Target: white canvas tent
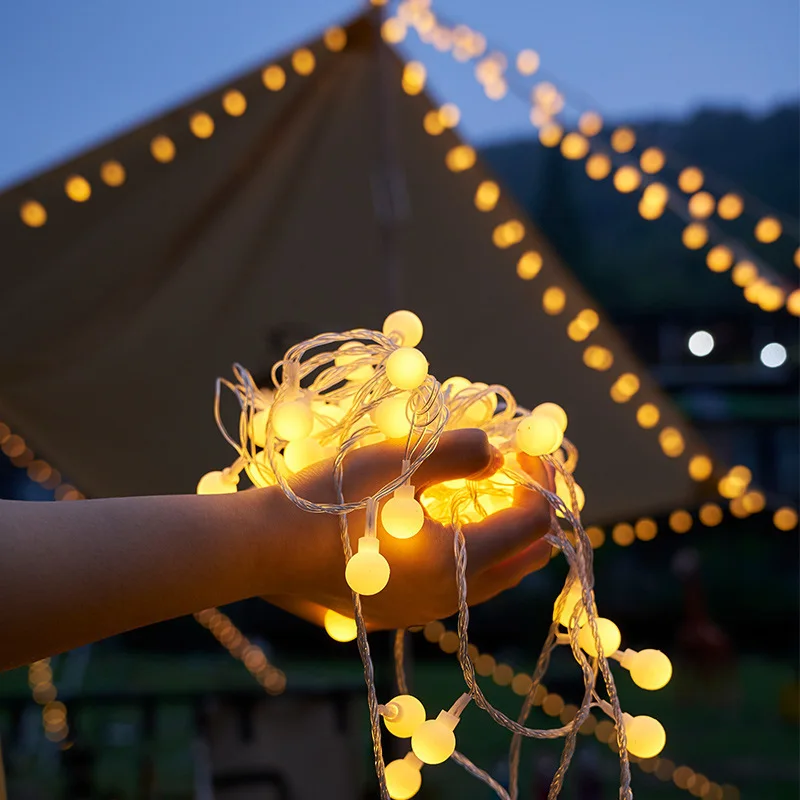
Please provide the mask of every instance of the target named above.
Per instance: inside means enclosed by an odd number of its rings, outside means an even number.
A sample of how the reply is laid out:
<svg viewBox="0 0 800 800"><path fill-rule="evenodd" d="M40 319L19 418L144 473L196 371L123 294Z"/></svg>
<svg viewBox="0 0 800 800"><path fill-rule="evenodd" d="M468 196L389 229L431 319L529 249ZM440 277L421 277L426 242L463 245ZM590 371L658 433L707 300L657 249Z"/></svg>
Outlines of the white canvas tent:
<svg viewBox="0 0 800 800"><path fill-rule="evenodd" d="M313 73L299 76L292 68L291 55L264 64L0 195L0 236L4 249L0 309L0 416L89 496L192 492L199 475L233 460L211 417L214 381L237 360L262 377L290 344L322 331L377 326L393 306L413 308L426 324L422 347L440 380L454 374L509 386L523 406L553 399L569 410L571 436L583 453L577 476L588 493L587 521L609 522L696 504L699 487L688 477L687 458L703 448L606 318L584 343L567 338L567 324L582 309L597 308L546 241L505 192L493 212L477 212L473 200L477 184L491 176L480 162L459 173L447 169L445 155L460 142L455 131L429 136L421 122L433 103L425 93L409 96L401 89L402 61L377 36L374 21L367 15L347 26L347 45L340 53L329 50L322 39L307 45L316 59ZM510 218L523 221L526 236L516 245L499 249L493 242L493 228ZM618 404L608 396L611 385L623 372L638 375L642 386L631 402ZM682 457L666 458L658 443L658 432L666 425L678 427L687 443ZM532 249L544 256L537 278L523 282L514 272L519 255ZM586 368L582 355L589 344L609 348L615 360L607 372ZM565 290L566 308L554 316L542 312L542 292L553 285ZM92 185L89 200L76 203L65 195L65 180L80 174ZM661 422L649 431L637 426L635 411L645 401L659 406ZM47 222L38 228L23 224L19 210L32 199L46 209ZM189 118L200 110L214 118L213 135L200 139L190 131ZM125 183L109 187L100 178L101 166L111 159L125 167ZM279 92L264 88L262 68L274 63L284 70L287 82ZM226 113L220 103L230 88L242 92L248 107L239 117ZM175 157L165 164L153 157L150 144L160 135L174 142Z"/></svg>

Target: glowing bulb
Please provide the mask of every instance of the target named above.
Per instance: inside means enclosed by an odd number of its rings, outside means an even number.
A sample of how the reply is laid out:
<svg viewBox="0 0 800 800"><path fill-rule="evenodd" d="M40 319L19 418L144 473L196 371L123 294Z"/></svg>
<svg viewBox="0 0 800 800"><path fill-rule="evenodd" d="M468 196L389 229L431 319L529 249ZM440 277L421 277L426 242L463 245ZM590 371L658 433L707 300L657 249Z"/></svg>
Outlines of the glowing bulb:
<svg viewBox="0 0 800 800"><path fill-rule="evenodd" d="M212 118L207 112L196 112L190 117L189 125L192 132L197 138L206 139L212 136L215 126Z"/></svg>
<svg viewBox="0 0 800 800"><path fill-rule="evenodd" d="M621 664L625 668L629 670L634 683L641 688L652 691L659 690L669 683L672 675L672 665L669 658L661 651L653 649L646 649L638 652L630 650L625 651Z"/></svg>
<svg viewBox="0 0 800 800"><path fill-rule="evenodd" d="M474 201L477 208L481 211L490 211L494 209L500 197L500 190L498 185L493 181L486 180L480 183L476 191Z"/></svg>
<svg viewBox="0 0 800 800"><path fill-rule="evenodd" d="M687 167L681 171L678 177L678 185L683 192L689 194L699 191L704 183L704 176L701 170L695 167Z"/></svg>
<svg viewBox="0 0 800 800"><path fill-rule="evenodd" d="M568 485L561 473L556 473L555 480L555 486L556 494L562 499L568 510L572 511L573 509ZM578 511L582 511L585 503L585 493L578 483L574 483L574 489L577 503ZM560 510L556 510L557 516L561 518L564 516Z"/></svg>
<svg viewBox="0 0 800 800"><path fill-rule="evenodd" d="M623 716L628 747L630 753L640 758L651 758L659 754L663 749L666 743L666 734L662 725L654 718L643 715L634 717L626 713Z"/></svg>
<svg viewBox="0 0 800 800"><path fill-rule="evenodd" d="M271 91L280 91L284 86L286 82L286 77L285 72L279 65L271 65L263 70L262 75L262 81L265 87Z"/></svg>
<svg viewBox="0 0 800 800"><path fill-rule="evenodd" d="M645 172L649 174L654 174L660 171L663 167L665 163L665 157L663 153L659 148L653 147L649 147L642 152L640 159L640 168Z"/></svg>
<svg viewBox="0 0 800 800"><path fill-rule="evenodd" d="M334 361L335 366L347 366L360 360L369 358L369 354L363 352L364 345L358 342L351 341L345 343L338 348ZM373 369L371 365L367 363L352 370L345 376L347 380L363 382L369 379L373 373ZM349 350L363 350L355 355L345 355Z"/></svg>
<svg viewBox="0 0 800 800"><path fill-rule="evenodd" d="M731 220L740 216L744 208L744 204L741 198L735 194L730 193L722 196L717 203L717 212L720 217L727 220Z"/></svg>
<svg viewBox="0 0 800 800"><path fill-rule="evenodd" d="M403 759L397 759L386 765L385 774L387 789L392 800L409 800L416 795L421 786L421 770L422 762L411 752Z"/></svg>
<svg viewBox="0 0 800 800"><path fill-rule="evenodd" d="M37 201L30 200L24 202L20 207L20 217L25 224L35 228L40 227L46 223L47 219L47 213L43 205Z"/></svg>
<svg viewBox="0 0 800 800"><path fill-rule="evenodd" d="M621 643L621 634L619 629L614 622L609 619L600 617L596 620L599 639L603 649L604 655L608 656L617 651ZM578 642L581 648L590 655L596 657L598 654L595 641L592 633L590 625L586 624L579 630Z"/></svg>
<svg viewBox="0 0 800 800"><path fill-rule="evenodd" d="M425 520L424 511L421 505L414 497L414 486L407 484L398 488L391 499L386 502L382 509L381 520L384 527L389 534L398 539L407 539L413 537L422 529Z"/></svg>
<svg viewBox="0 0 800 800"><path fill-rule="evenodd" d="M316 61L312 52L307 48L300 48L293 53L291 58L292 66L297 74L302 76L306 76L312 73L315 67Z"/></svg>
<svg viewBox="0 0 800 800"><path fill-rule="evenodd" d="M615 173L613 180L614 185L617 190L622 193L628 193L632 192L638 188L641 182L641 175L637 169L630 165L624 165L618 169Z"/></svg>
<svg viewBox="0 0 800 800"><path fill-rule="evenodd" d="M713 351L715 343L714 338L709 332L702 330L694 332L689 338L688 343L688 348L692 355L699 357L704 357L708 355Z"/></svg>
<svg viewBox="0 0 800 800"><path fill-rule="evenodd" d="M204 475L197 484L196 493L200 495L222 494L235 493L237 490L237 485L239 481L238 475L229 472L221 471L213 471Z"/></svg>
<svg viewBox="0 0 800 800"><path fill-rule="evenodd" d="M578 126L580 131L584 136L591 137L596 135L602 130L603 122L602 118L599 113L590 110L583 113L579 116Z"/></svg>
<svg viewBox="0 0 800 800"><path fill-rule="evenodd" d="M419 726L425 722L426 716L425 708L419 699L411 695L405 694L395 697L386 704L387 710L392 711L391 715L383 715L383 721L390 733L399 738L409 738Z"/></svg>
<svg viewBox="0 0 800 800"><path fill-rule="evenodd" d="M701 219L705 219L709 217L713 214L715 208L716 202L713 196L709 192L701 191L693 195L688 202L688 211L694 218Z"/></svg>
<svg viewBox="0 0 800 800"><path fill-rule="evenodd" d="M331 52L339 52L345 48L347 43L347 34L345 30L337 25L326 30L323 37L324 44Z"/></svg>
<svg viewBox="0 0 800 800"><path fill-rule="evenodd" d="M442 710L435 720L427 720L417 727L412 736L412 749L415 755L423 762L427 764L438 764L447 760L454 753L456 742L453 731L460 719L446 711Z"/></svg>
<svg viewBox="0 0 800 800"><path fill-rule="evenodd" d="M359 538L357 551L350 559L347 564L345 574L346 581L352 590L359 594L367 596L379 593L387 585L390 574L390 567L383 555L379 551L379 542L376 537L364 536Z"/></svg>
<svg viewBox="0 0 800 800"><path fill-rule="evenodd" d="M348 642L354 640L357 636L357 626L355 620L329 609L324 613L323 624L325 629L329 636L336 641L341 642Z"/></svg>
<svg viewBox="0 0 800 800"><path fill-rule="evenodd" d="M73 175L68 178L65 184L65 192L69 198L76 202L85 202L91 195L91 187L88 181L83 177L79 175Z"/></svg>
<svg viewBox="0 0 800 800"><path fill-rule="evenodd" d="M772 343L765 345L762 349L760 355L760 359L764 366L771 368L777 368L784 364L787 358L787 352L785 347L778 343Z"/></svg>
<svg viewBox="0 0 800 800"><path fill-rule="evenodd" d="M582 590L580 584L576 581L571 586L566 596L562 610L558 617L560 624L566 627L570 627L571 619L574 611L577 605L582 604ZM584 625L588 618L585 608L582 607L578 615L577 624L580 626ZM558 598L554 604L553 619L557 618Z"/></svg>
<svg viewBox="0 0 800 800"><path fill-rule="evenodd" d="M522 419L517 427L516 436L517 447L531 456L540 456L553 453L560 447L563 440L563 433L557 421L547 415L530 415Z"/></svg>
<svg viewBox="0 0 800 800"><path fill-rule="evenodd" d="M708 456L700 454L693 456L690 460L688 468L689 474L692 479L699 482L707 480L712 475L713 469L713 464L711 460Z"/></svg>
<svg viewBox="0 0 800 800"><path fill-rule="evenodd" d="M407 437L413 425L407 415L407 404L411 395L407 391L383 400L371 414L372 419L380 431L389 439L397 439Z"/></svg>
<svg viewBox="0 0 800 800"><path fill-rule="evenodd" d="M176 149L174 144L170 138L162 135L154 137L150 144L150 149L152 157L161 163L167 163L173 160L175 156Z"/></svg>
<svg viewBox="0 0 800 800"><path fill-rule="evenodd" d="M633 149L637 140L634 132L630 128L622 127L617 129L612 133L610 141L613 149L620 153L626 153Z"/></svg>
<svg viewBox="0 0 800 800"><path fill-rule="evenodd" d="M693 222L686 226L682 233L682 239L684 246L688 249L696 250L701 248L708 242L708 229L701 223Z"/></svg>
<svg viewBox="0 0 800 800"><path fill-rule="evenodd" d="M463 425L468 427L470 426L479 427L490 420L494 413L497 407L497 397L493 392L469 405L464 412ZM471 389L484 390L488 389L488 385L482 382L471 383Z"/></svg>
<svg viewBox="0 0 800 800"><path fill-rule="evenodd" d="M532 415L543 415L549 417L555 421L562 433L566 431L568 420L567 414L561 406L552 402L548 402L537 405L532 411Z"/></svg>
<svg viewBox="0 0 800 800"><path fill-rule="evenodd" d="M385 361L386 376L395 388L409 391L418 388L424 381L428 373L428 362L423 353L412 347L401 347L391 353Z"/></svg>
<svg viewBox="0 0 800 800"><path fill-rule="evenodd" d="M394 333L399 334L400 338L400 342L404 347L413 348L421 341L423 334L423 326L419 317L411 311L403 310L392 312L385 320L382 329L385 336L390 336Z"/></svg>
<svg viewBox="0 0 800 800"><path fill-rule="evenodd" d="M114 160L104 162L101 166L100 171L101 178L108 186L115 187L122 185L125 181L126 173L122 164Z"/></svg>
<svg viewBox="0 0 800 800"><path fill-rule="evenodd" d="M527 76L534 74L538 69L540 62L540 58L536 51L529 49L524 49L518 55L516 61L517 68L520 73Z"/></svg>
<svg viewBox="0 0 800 800"><path fill-rule="evenodd" d="M292 473L297 473L311 465L325 459L327 455L324 447L316 440L312 438L291 439L284 450L284 460L287 467Z"/></svg>
<svg viewBox="0 0 800 800"><path fill-rule="evenodd" d="M724 272L732 267L734 260L734 254L730 249L724 245L716 245L710 249L707 254L706 261L708 268L712 271L718 273Z"/></svg>
<svg viewBox="0 0 800 800"><path fill-rule="evenodd" d="M595 153L588 158L585 165L585 169L588 176L594 180L601 180L608 176L612 168L612 163L607 155L600 153Z"/></svg>
<svg viewBox="0 0 800 800"><path fill-rule="evenodd" d="M274 408L272 418L274 431L277 437L290 442L294 440L306 438L311 432L313 425L313 416L309 401L301 397L294 400L281 402Z"/></svg>
<svg viewBox="0 0 800 800"><path fill-rule="evenodd" d="M584 158L589 151L589 142L582 134L574 132L570 132L561 140L561 151L564 157L570 160L578 160Z"/></svg>
<svg viewBox="0 0 800 800"><path fill-rule="evenodd" d="M777 240L780 236L782 232L782 226L779 220L773 217L764 217L758 221L754 231L756 237L760 242L767 243L771 243Z"/></svg>

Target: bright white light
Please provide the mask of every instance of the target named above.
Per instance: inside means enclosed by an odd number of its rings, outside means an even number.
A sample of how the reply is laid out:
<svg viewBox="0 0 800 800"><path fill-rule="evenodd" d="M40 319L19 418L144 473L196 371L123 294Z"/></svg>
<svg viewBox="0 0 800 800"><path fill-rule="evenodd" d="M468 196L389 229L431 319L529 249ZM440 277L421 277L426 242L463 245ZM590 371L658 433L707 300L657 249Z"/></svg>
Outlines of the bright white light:
<svg viewBox="0 0 800 800"><path fill-rule="evenodd" d="M776 368L784 364L787 358L787 352L785 347L778 343L773 342L766 345L762 348L760 355L760 359L765 366L772 368Z"/></svg>
<svg viewBox="0 0 800 800"><path fill-rule="evenodd" d="M688 342L688 347L691 353L698 357L704 357L711 353L714 347L715 343L713 336L708 331L700 330L691 335Z"/></svg>

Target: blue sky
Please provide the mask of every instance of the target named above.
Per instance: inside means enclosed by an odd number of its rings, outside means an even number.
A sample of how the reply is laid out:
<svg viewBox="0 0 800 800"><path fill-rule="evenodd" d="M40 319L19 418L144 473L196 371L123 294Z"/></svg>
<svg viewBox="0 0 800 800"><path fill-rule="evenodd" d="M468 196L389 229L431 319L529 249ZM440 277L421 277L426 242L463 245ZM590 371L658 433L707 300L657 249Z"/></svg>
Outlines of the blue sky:
<svg viewBox="0 0 800 800"><path fill-rule="evenodd" d="M293 46L363 6L350 0L291 0L279 3L266 0L116 0L48 0L10 1L0 5L0 107L5 109L0 134L0 186L8 185L179 102L277 51ZM432 7L450 20L468 23L511 52L530 46L539 51L547 76L592 98L604 115L617 119L656 115L683 115L704 104L749 108L756 113L798 96L800 79L798 52L799 13L797 0L577 0L543 3L521 0L434 0ZM472 69L413 41L407 50L427 63L435 94L462 106L462 131L475 142L531 134L524 105L511 98L496 103L485 99L472 77Z"/></svg>

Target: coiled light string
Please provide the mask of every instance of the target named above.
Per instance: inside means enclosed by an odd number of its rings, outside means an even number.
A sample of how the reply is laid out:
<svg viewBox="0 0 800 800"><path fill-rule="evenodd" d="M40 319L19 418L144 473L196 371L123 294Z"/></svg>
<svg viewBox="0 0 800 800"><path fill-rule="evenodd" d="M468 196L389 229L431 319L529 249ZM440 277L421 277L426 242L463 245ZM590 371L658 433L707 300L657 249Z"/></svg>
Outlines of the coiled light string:
<svg viewBox="0 0 800 800"><path fill-rule="evenodd" d="M572 478L579 452L564 436L568 418L559 406L546 402L531 412L518 407L509 389L498 385L488 386L457 377L440 384L428 371L428 362L416 346L422 338L422 322L410 311L398 311L387 317L382 332L361 329L318 335L289 349L272 370L274 390L260 391L245 368L234 365L234 382L218 378L214 412L220 430L237 455L231 466L202 476L197 490L203 493L236 492L243 470L255 486L276 486L302 511L338 515L346 580L351 589L356 639L364 668L376 771L383 798L409 799L419 789L421 765L441 763L451 757L504 798L516 798L520 738L566 739L561 761L551 784L550 797L557 797L574 752L578 730L596 707L613 719L620 755L620 797L632 798L628 752L645 757L657 755L666 742L663 727L650 717L632 717L622 712L608 658L639 659L631 650L617 657L620 633L612 621L598 616L593 593L592 545L579 519L583 493ZM478 684L468 637L467 552L463 526L510 506L519 487L542 495L554 513L546 540L565 556L571 570L554 609L554 618L518 720L512 720L489 703ZM381 552L378 519L379 515L386 534L402 541L418 534L424 521L423 504L430 517L452 527L458 608L457 654L466 690L449 709L426 721L420 701L406 694L379 703L360 597L380 593L391 578L391 566ZM432 454L445 428L481 427L504 458L504 466L492 479L441 484L417 497L410 481L419 466ZM554 648L568 644L583 675L584 693L573 721L553 729L535 729L524 725ZM511 784L508 792L464 755L455 756L455 728L470 702L514 734L510 756ZM406 442L397 477L366 498L345 503L342 489L344 460L353 449L388 438ZM291 476L326 458L332 459L337 502L318 504L296 494ZM559 477L556 493L533 481L516 460L520 453L545 460ZM380 717L396 735L411 738L411 754L386 766L383 762ZM238 432L233 436L222 422L221 399L227 389L239 404ZM350 512L365 510L366 526L353 553L348 524ZM405 686L402 646L395 647L398 686ZM608 699L600 697L599 677Z"/></svg>

